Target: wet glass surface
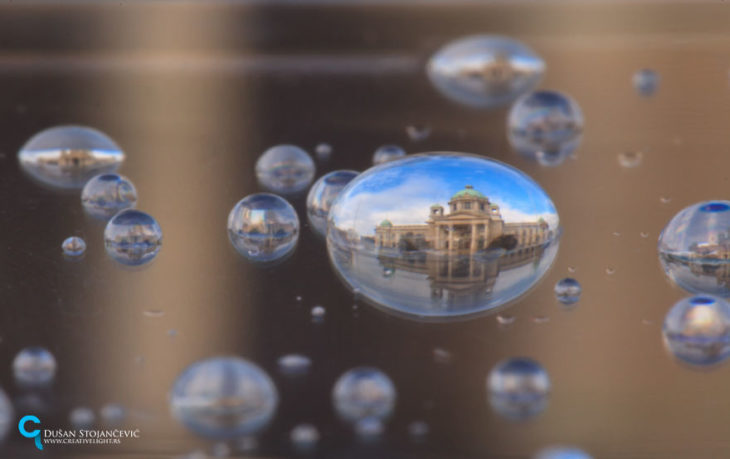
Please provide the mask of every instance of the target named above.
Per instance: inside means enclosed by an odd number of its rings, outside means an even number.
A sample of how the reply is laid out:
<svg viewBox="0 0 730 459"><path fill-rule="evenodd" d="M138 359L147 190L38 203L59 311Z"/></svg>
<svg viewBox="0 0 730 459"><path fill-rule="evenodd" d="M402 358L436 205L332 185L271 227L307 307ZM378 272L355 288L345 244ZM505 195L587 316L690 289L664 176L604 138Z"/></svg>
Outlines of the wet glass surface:
<svg viewBox="0 0 730 459"><path fill-rule="evenodd" d="M370 5L215 2L204 5L69 2L62 7L48 3L0 4L0 213L4 222L0 230L0 385L14 403L16 414L0 457L38 457L31 440L21 437L14 424L20 416L34 412L48 426L69 428L69 414L76 407L124 407L124 425L142 430L142 437L119 446L82 449L103 457L162 458L215 447L190 433L170 415L167 395L179 374L193 362L221 355L237 355L256 363L271 376L280 396L277 412L251 456L286 457L294 454L289 432L300 423L315 424L321 436L316 447L323 457L351 458L430 457L525 457L551 445L575 446L597 457L725 457L730 450L730 427L727 422L729 367L723 364L701 371L682 365L663 348L662 324L668 309L688 294L666 277L657 257L658 234L678 211L700 201L727 199L728 167L730 5L720 2L570 3L548 2ZM534 290L497 313L453 323L419 323L386 314L353 297L331 269L324 242L304 227L294 254L281 265L260 268L241 257L226 238L226 217L241 198L260 191L253 166L261 153L275 144L292 143L311 152L322 141L334 148L329 162L317 164L317 177L336 169L367 170L378 145L399 144L409 152L451 150L487 155L523 170L544 188L560 213L563 236L554 264ZM423 68L430 54L454 39L481 32L517 37L545 60L547 69L539 87L568 92L580 105L587 124L576 156L551 169L512 154L506 138L506 110L474 111L447 100L432 87ZM124 269L105 254L102 223L84 214L78 191L44 189L22 172L15 155L29 137L47 127L70 123L92 126L109 135L127 155L118 171L136 184L140 208L154 216L164 230L164 246L153 263L136 270ZM330 399L333 385L342 373L357 366L376 366L393 381L399 400L379 442L364 445L338 417ZM504 419L490 408L484 388L486 375L498 362L519 355L538 361L551 376L550 405L527 423ZM41 393L29 393L14 382L11 364L17 352L29 346L44 346L58 363L52 386ZM581 280L582 294L576 308L564 308L554 296L554 284L567 276ZM632 74L647 67L661 74L661 85L651 98L639 96L632 85ZM279 357L299 353L311 359L311 370L293 379L278 372ZM78 263L65 260L59 244L71 234L87 241L86 255ZM642 151L641 165L623 168L616 157L625 151ZM427 438L414 443L408 429L415 420L428 424ZM414 143L404 129L410 125L429 126L430 136ZM305 226L305 195L290 199ZM235 455L255 442L246 437L229 445ZM313 323L310 310L318 304L327 310L323 321ZM57 447L55 454L77 457L83 450ZM434 348L448 351L450 359L434 362Z"/></svg>

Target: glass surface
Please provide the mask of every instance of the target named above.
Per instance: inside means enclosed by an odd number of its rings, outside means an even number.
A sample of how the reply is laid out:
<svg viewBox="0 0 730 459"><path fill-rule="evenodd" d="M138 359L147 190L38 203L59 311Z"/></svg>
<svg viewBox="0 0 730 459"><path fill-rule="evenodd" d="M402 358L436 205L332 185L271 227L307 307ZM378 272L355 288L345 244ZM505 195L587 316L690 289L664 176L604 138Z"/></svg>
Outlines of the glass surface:
<svg viewBox="0 0 730 459"><path fill-rule="evenodd" d="M690 295L667 278L657 256L658 235L676 213L697 202L728 199L728 127L730 123L730 5L723 2L432 2L425 7L414 2L214 2L1 2L0 7L0 210L4 224L0 228L0 387L16 405L0 458L42 457L16 427L21 416L34 413L50 428L70 428L69 414L78 407L92 408L100 427L102 406L124 408L123 425L140 429L142 436L118 446L48 447L48 456L158 459L214 449L215 444L192 434L169 413L168 393L178 375L192 363L219 355L236 355L255 363L270 375L281 397L275 416L262 435L228 443L233 456L292 457L290 434L297 425L312 424L321 434L315 454L340 458L445 458L527 457L549 446L575 447L597 458L714 458L730 456L728 365L695 369L679 362L663 347L662 324L671 306ZM246 261L229 242L225 223L232 206L244 196L259 192L254 166L260 154L275 144L292 143L310 152L322 141L332 146L330 161L317 164L317 177L335 169L367 170L379 145L398 144L410 153L450 150L487 155L523 170L544 188L560 213L563 234L554 264L535 288L500 312L453 323L419 323L386 314L355 297L338 279L329 262L324 241L303 227L293 256L276 266L262 268ZM541 86L567 93L581 106L586 122L581 144L563 164L549 169L512 153L506 137L507 107L495 111L470 109L444 98L430 83L423 67L434 51L454 40L483 32L518 38L547 63ZM141 269L126 269L105 254L102 223L85 215L79 193L42 187L23 172L15 155L29 138L44 129L69 123L97 127L122 147L126 156L118 171L135 183L139 208L155 217L164 231L164 245L156 259ZM377 367L391 378L399 398L378 442L363 444L337 415L331 400L332 385L346 370L361 366ZM550 402L541 414L523 423L505 419L489 407L484 380L497 362L520 355L536 360L550 373ZM58 368L49 389L30 395L15 383L11 364L19 351L32 345L46 348L54 355ZM566 276L580 280L583 294L573 309L555 300L554 285ZM631 77L643 67L655 70L662 80L651 98L638 95ZM294 378L278 372L278 358L292 353L312 359L309 371ZM68 262L59 244L73 234L88 243L83 260ZM416 420L429 425L425 440L413 442L408 427ZM626 151L642 151L641 165L627 168L618 159ZM414 143L405 126L429 126L430 136ZM305 193L290 199L304 227L306 223ZM324 320L313 323L310 310L318 304L327 309ZM435 360L434 349L446 350L452 358Z"/></svg>

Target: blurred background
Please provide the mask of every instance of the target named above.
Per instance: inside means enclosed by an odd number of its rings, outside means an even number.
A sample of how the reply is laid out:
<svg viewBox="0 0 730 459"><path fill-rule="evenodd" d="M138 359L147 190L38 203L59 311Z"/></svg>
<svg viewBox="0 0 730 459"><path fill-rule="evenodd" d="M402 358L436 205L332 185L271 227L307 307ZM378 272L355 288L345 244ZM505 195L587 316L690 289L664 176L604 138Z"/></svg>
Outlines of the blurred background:
<svg viewBox="0 0 730 459"><path fill-rule="evenodd" d="M323 435L315 457L350 458L432 457L437 458L524 457L549 444L574 444L598 457L674 457L713 458L730 456L730 368L724 365L702 372L677 363L662 347L661 323L669 307L687 294L666 279L657 259L656 240L662 228L678 210L703 199L727 199L730 144L730 7L723 1L479 1L238 1L172 2L10 1L0 3L0 249L0 383L16 404L16 414L38 413L48 425L65 426L71 408L119 403L129 410L127 424L142 431L143 438L118 447L58 448L40 453L12 427L1 457L172 457L212 445L187 431L170 417L166 395L178 374L189 364L210 356L238 354L257 363L273 377L281 398L276 416L249 457L292 457L288 434L301 421L315 424ZM454 323L426 324L391 316L356 301L332 272L323 242L307 227L303 196L292 200L303 226L296 253L279 267L261 268L247 263L229 244L225 225L229 210L244 196L259 191L253 168L257 157L272 144L293 143L311 151L321 141L333 145L332 159L318 163L317 176L334 169L366 170L378 145L395 142L411 153L442 150L470 152L496 158L524 170L545 188L558 208L564 231L556 262L540 284L502 313L517 319L505 328L491 315ZM545 60L548 69L540 87L561 90L577 100L586 118L585 136L574 158L548 169L511 153L505 134L506 110L480 111L459 106L441 96L428 82L423 66L434 51L453 39L476 33L504 34L524 42ZM103 252L103 226L84 215L78 193L44 189L21 172L15 154L30 136L49 126L74 123L96 127L111 136L128 155L120 171L134 182L139 194L138 208L158 218L165 239L158 259L141 270L122 269ZM399 394L396 409L379 444L361 445L336 417L329 398L335 379L347 369L361 365L377 366L391 377ZM548 407L540 416L522 423L502 419L486 404L485 377L502 358L525 355L543 363L554 383ZM54 386L41 394L24 392L13 383L10 364L17 351L29 345L43 345L55 354L59 366ZM293 351L313 358L308 376L291 381L277 372L276 358ZM555 301L553 283L569 275L583 283L583 297L571 310ZM632 73L647 66L661 74L661 86L652 98L638 97L631 84ZM65 262L59 244L69 235L84 236L89 248L82 263ZM413 444L406 429L413 420L425 420L432 430L424 443ZM618 163L621 152L643 152L643 164L627 170ZM405 133L408 125L430 126L431 136L416 143ZM317 304L328 310L324 323L312 323L309 310ZM437 349L448 351L448 359L433 357Z"/></svg>

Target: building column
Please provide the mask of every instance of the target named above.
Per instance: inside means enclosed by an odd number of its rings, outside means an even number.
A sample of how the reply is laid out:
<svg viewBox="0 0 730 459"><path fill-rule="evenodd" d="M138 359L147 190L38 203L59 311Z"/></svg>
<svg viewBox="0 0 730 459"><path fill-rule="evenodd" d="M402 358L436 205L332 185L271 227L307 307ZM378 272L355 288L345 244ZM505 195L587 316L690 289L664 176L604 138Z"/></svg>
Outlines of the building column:
<svg viewBox="0 0 730 459"><path fill-rule="evenodd" d="M440 239L440 227L439 223L434 225L435 230L434 245L434 249L438 250L441 249L440 244L441 244Z"/></svg>
<svg viewBox="0 0 730 459"><path fill-rule="evenodd" d="M448 249L450 252L453 251L454 237L453 238L454 232L454 225L452 224L448 226L449 230L449 234L448 239L449 247Z"/></svg>
<svg viewBox="0 0 730 459"><path fill-rule="evenodd" d="M476 252L477 246L477 225L476 223L472 223L471 228L471 241L470 252L472 253Z"/></svg>

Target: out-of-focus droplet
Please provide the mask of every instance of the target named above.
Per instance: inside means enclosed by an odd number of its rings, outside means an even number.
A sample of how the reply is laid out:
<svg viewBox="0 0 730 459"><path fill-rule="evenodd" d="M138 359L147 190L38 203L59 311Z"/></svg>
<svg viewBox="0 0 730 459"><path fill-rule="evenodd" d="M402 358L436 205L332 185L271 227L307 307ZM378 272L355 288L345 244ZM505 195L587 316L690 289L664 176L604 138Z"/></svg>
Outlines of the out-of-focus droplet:
<svg viewBox="0 0 730 459"><path fill-rule="evenodd" d="M512 107L508 116L507 128L509 141L513 149L524 157L536 161L545 166L553 166L561 164L579 145L582 135L584 122L582 113L577 103L568 96L556 91L540 90L525 95L518 99Z"/></svg>
<svg viewBox="0 0 730 459"><path fill-rule="evenodd" d="M294 194L302 191L307 188L314 178L316 170L314 162L305 150L293 145L279 145L270 148L263 153L256 163L256 173L259 183L269 191L282 194Z"/></svg>
<svg viewBox="0 0 730 459"><path fill-rule="evenodd" d="M310 358L299 354L288 354L281 357L276 361L280 372L285 375L290 376L301 375L308 372L312 363Z"/></svg>
<svg viewBox="0 0 730 459"><path fill-rule="evenodd" d="M126 157L117 144L102 132L92 128L81 126L58 126L41 131L25 143L18 153L19 162L24 171L37 180L44 184L60 188L80 188L91 178L96 175L115 171Z"/></svg>
<svg viewBox="0 0 730 459"><path fill-rule="evenodd" d="M16 356L13 362L13 372L16 382L22 387L40 387L48 385L52 382L55 376L57 365L55 357L46 349L42 347L35 346L22 349Z"/></svg>
<svg viewBox="0 0 730 459"><path fill-rule="evenodd" d="M685 208L674 216L660 234L658 245L659 257L667 276L679 286L692 293L706 293L726 297L730 296L730 201L702 201Z"/></svg>
<svg viewBox="0 0 730 459"><path fill-rule="evenodd" d="M383 420L377 417L368 417L355 421L354 430L359 440L369 442L379 439L382 435L385 429L383 422Z"/></svg>
<svg viewBox="0 0 730 459"><path fill-rule="evenodd" d="M423 124L412 124L407 126L406 127L406 133L412 142L421 142L426 140L430 137L431 133L431 127L427 125Z"/></svg>
<svg viewBox="0 0 730 459"><path fill-rule="evenodd" d="M329 173L323 176L311 187L306 200L307 212L308 219L313 229L321 236L326 236L327 228L327 218L332 204L343 188L359 174L357 171L347 170L338 170Z"/></svg>
<svg viewBox="0 0 730 459"><path fill-rule="evenodd" d="M280 260L292 253L297 243L299 235L299 220L295 210L288 202L279 196L267 193L257 193L246 197L235 205L229 214L228 221L228 232L230 241L236 250L251 261L267 263Z"/></svg>
<svg viewBox="0 0 730 459"><path fill-rule="evenodd" d="M551 385L547 372L540 364L530 358L510 358L499 363L492 369L487 379L487 391L490 404L495 411L506 418L516 420L525 420L542 412L546 407Z"/></svg>
<svg viewBox="0 0 730 459"><path fill-rule="evenodd" d="M328 161L331 157L333 150L332 146L327 143L318 143L315 148L315 152L316 156L319 161L324 162Z"/></svg>
<svg viewBox="0 0 730 459"><path fill-rule="evenodd" d="M96 419L96 417L93 410L89 408L85 407L77 407L72 410L69 414L69 422L71 426L75 429L89 429L93 427Z"/></svg>
<svg viewBox="0 0 730 459"><path fill-rule="evenodd" d="M615 274L615 268L611 267L606 267L605 270L606 274L610 276L611 275Z"/></svg>
<svg viewBox="0 0 730 459"><path fill-rule="evenodd" d="M545 69L545 62L528 47L517 41L506 37L490 35L479 35L464 38L450 43L439 50L430 58L427 67L427 73L433 85L446 97L463 105L479 108L492 108L509 104L522 94L533 89L541 79Z"/></svg>
<svg viewBox="0 0 730 459"><path fill-rule="evenodd" d="M295 426L290 433L290 440L295 450L302 452L312 451L317 445L320 439L320 434L318 429L312 424L305 423Z"/></svg>
<svg viewBox="0 0 730 459"><path fill-rule="evenodd" d="M132 209L127 209L118 213L108 222L104 232L105 245L107 253L116 261L124 265L135 266L141 265L149 262L157 256L162 244L162 231L156 220L151 216L141 211Z"/></svg>
<svg viewBox="0 0 730 459"><path fill-rule="evenodd" d="M618 154L618 161L621 166L625 168L633 168L637 167L642 164L643 158L643 152L639 151L626 151Z"/></svg>
<svg viewBox="0 0 730 459"><path fill-rule="evenodd" d="M100 409L100 413L101 419L104 424L108 426L118 426L122 425L125 421L127 417L127 409L121 404L112 402L106 404Z"/></svg>
<svg viewBox="0 0 730 459"><path fill-rule="evenodd" d="M433 353L433 358L435 363L440 364L447 364L451 363L453 357L451 352L445 349L441 348L434 348Z"/></svg>
<svg viewBox="0 0 730 459"><path fill-rule="evenodd" d="M709 366L726 360L730 354L730 304L721 298L708 295L700 295L680 300L674 305L666 315L663 330L664 341L667 348L673 355L682 361L697 366Z"/></svg>
<svg viewBox="0 0 730 459"><path fill-rule="evenodd" d="M184 425L196 433L205 437L225 439L253 434L267 425L273 417L278 403L278 393L272 381L264 371L249 361L235 357L216 357L196 362L184 370L174 383L170 395L170 405L173 416Z"/></svg>
<svg viewBox="0 0 730 459"><path fill-rule="evenodd" d="M557 300L566 305L571 305L576 303L580 298L582 291L581 285L578 281L572 278L564 278L557 282L554 288L554 290Z"/></svg>
<svg viewBox="0 0 730 459"><path fill-rule="evenodd" d="M62 243L62 251L67 257L74 258L82 256L86 250L86 244L84 240L79 237L73 236L65 239Z"/></svg>
<svg viewBox="0 0 730 459"><path fill-rule="evenodd" d="M120 211L126 209L135 207L137 200L137 193L135 188L131 181L122 175L116 174L103 174L94 177L87 182L82 191L81 198L82 204L86 212L92 216L99 219L106 220L110 218Z"/></svg>
<svg viewBox="0 0 730 459"><path fill-rule="evenodd" d="M533 456L533 459L592 459L592 456L577 448L568 446L551 446L541 450Z"/></svg>
<svg viewBox="0 0 730 459"><path fill-rule="evenodd" d="M211 457L229 457L231 453L231 449L229 445L223 442L217 442L212 446L211 451Z"/></svg>
<svg viewBox="0 0 730 459"><path fill-rule="evenodd" d="M345 372L337 381L332 391L333 404L338 415L344 420L353 423L367 418L384 419L390 416L396 401L396 392L395 387L389 377L378 369L367 367L358 367Z"/></svg>
<svg viewBox="0 0 730 459"><path fill-rule="evenodd" d="M372 161L373 165L377 165L388 162L404 158L406 156L406 152L400 147L396 145L383 145L374 152Z"/></svg>
<svg viewBox="0 0 730 459"><path fill-rule="evenodd" d="M425 155L414 155L402 160L381 165L360 174L342 191L330 210L327 241L330 258L341 278L357 294L387 311L413 318L424 318L441 321L487 311L519 297L538 281L551 265L557 251L560 229L558 215L549 197L534 181L516 169L484 158L463 154L436 153Z"/></svg>
<svg viewBox="0 0 730 459"><path fill-rule="evenodd" d="M651 69L641 69L632 76L632 84L639 95L647 97L652 96L657 91L660 80L659 74L655 71Z"/></svg>
<svg viewBox="0 0 730 459"><path fill-rule="evenodd" d="M419 442L424 441L428 435L430 431L430 426L424 421L419 420L411 422L408 426L408 434L412 441Z"/></svg>
<svg viewBox="0 0 730 459"><path fill-rule="evenodd" d="M165 314L163 310L157 309L150 309L143 311L143 315L147 317L154 318L160 318L164 316Z"/></svg>
<svg viewBox="0 0 730 459"><path fill-rule="evenodd" d="M650 234L647 232L641 232L640 235L643 238L648 238Z"/></svg>
<svg viewBox="0 0 730 459"><path fill-rule="evenodd" d="M312 308L310 312L313 320L316 321L323 321L326 314L326 310L323 306L317 305Z"/></svg>
<svg viewBox="0 0 730 459"><path fill-rule="evenodd" d="M498 314L496 318L497 323L502 326L507 326L512 324L516 321L516 317L512 315L508 315Z"/></svg>
<svg viewBox="0 0 730 459"><path fill-rule="evenodd" d="M672 198L670 197L665 196L661 196L659 199L661 204L667 204L671 202Z"/></svg>

